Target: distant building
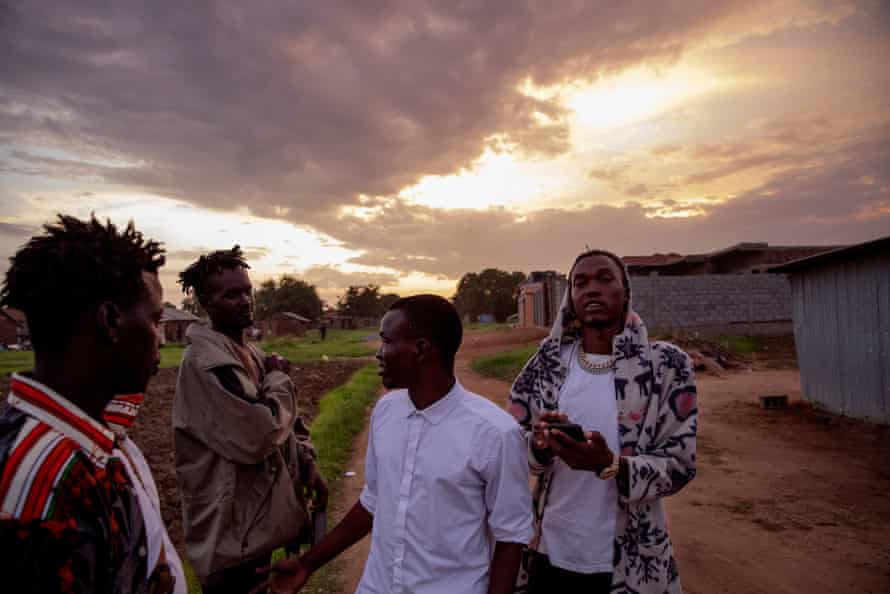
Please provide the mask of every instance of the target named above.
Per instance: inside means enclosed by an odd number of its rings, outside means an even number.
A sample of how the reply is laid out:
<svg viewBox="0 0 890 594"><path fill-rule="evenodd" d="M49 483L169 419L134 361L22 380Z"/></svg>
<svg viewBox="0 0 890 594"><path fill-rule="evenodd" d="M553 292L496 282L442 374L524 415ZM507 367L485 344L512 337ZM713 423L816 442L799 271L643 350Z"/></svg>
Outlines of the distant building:
<svg viewBox="0 0 890 594"><path fill-rule="evenodd" d="M356 316L340 314L325 314L324 319L327 324L329 329L345 329L374 328L379 326L380 321L380 317L364 316Z"/></svg>
<svg viewBox="0 0 890 594"><path fill-rule="evenodd" d="M678 276L720 274L744 274L765 272L771 267L834 250L846 246L772 246L767 243L755 242L744 242L719 250L704 254L683 255L675 253L644 256L627 256L622 258L626 265L631 276L647 276L653 274L665 276Z"/></svg>
<svg viewBox="0 0 890 594"><path fill-rule="evenodd" d="M530 273L526 282L521 285L518 300L518 326L523 327L550 327L556 318L567 284L566 275L553 271L535 271Z"/></svg>
<svg viewBox="0 0 890 594"><path fill-rule="evenodd" d="M161 320L161 340L162 344L171 343L184 343L187 329L192 323L201 321L200 318L189 312L178 309L173 306L165 305L163 309Z"/></svg>
<svg viewBox="0 0 890 594"><path fill-rule="evenodd" d="M298 314L291 312L280 312L273 315L267 322L267 332L273 336L294 336L301 337L305 335L308 330L312 325L312 320Z"/></svg>
<svg viewBox="0 0 890 594"><path fill-rule="evenodd" d="M4 345L8 346L15 345L25 345L29 343L30 337L24 312L14 308L4 307L0 309L0 341Z"/></svg>
<svg viewBox="0 0 890 594"><path fill-rule="evenodd" d="M890 236L884 238L802 259L774 268L769 272L789 274L791 278L793 326L804 397L818 407L832 412L890 425Z"/></svg>

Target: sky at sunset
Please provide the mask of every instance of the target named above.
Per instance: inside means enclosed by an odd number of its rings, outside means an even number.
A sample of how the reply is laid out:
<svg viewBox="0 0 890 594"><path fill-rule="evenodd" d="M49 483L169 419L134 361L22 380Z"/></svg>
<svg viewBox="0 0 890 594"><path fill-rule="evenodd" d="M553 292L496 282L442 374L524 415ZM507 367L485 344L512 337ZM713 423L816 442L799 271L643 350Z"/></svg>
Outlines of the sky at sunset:
<svg viewBox="0 0 890 594"><path fill-rule="evenodd" d="M330 303L350 284L374 283L401 294L425 291L451 295L461 274L493 266L509 270L564 269L586 244L633 256L662 252L703 253L744 241L807 245L855 243L890 233L890 3L801 0L536 1L200 2L41 2L0 2L0 256L4 261L55 212L133 221L146 235L164 242L169 254L162 278L168 300L180 302L175 275L202 252L240 244L247 252L255 281L289 272L314 284Z"/></svg>

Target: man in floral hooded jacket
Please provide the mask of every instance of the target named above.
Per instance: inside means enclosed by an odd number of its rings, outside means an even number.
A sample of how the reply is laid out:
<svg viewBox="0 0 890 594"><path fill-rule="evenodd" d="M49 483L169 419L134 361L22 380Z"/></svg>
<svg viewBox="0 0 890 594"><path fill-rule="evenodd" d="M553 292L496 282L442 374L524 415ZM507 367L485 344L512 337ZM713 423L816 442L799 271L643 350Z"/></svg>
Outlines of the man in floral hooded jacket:
<svg viewBox="0 0 890 594"><path fill-rule="evenodd" d="M554 327L513 383L509 408L527 432L531 470L538 478L535 493L535 535L521 569L516 592L578 591L632 594L682 593L667 527L663 498L677 492L695 477L697 417L697 401L693 367L688 355L673 345L662 342L650 343L642 319L631 309L629 279L621 260L610 253L598 250L582 253L576 260L569 275L569 286ZM573 439L550 424L569 421L583 425L583 439Z"/></svg>

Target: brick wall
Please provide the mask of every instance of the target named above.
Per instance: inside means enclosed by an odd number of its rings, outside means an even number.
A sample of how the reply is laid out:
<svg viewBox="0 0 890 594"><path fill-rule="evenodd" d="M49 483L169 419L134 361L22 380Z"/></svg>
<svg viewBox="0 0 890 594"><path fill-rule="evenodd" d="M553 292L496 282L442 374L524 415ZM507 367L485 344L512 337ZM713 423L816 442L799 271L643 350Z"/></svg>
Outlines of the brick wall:
<svg viewBox="0 0 890 594"><path fill-rule="evenodd" d="M785 275L771 274L743 274L737 275L650 276L631 278L634 308L652 331L698 330L720 332L737 331L743 333L783 333L791 330L791 296L790 283Z"/></svg>

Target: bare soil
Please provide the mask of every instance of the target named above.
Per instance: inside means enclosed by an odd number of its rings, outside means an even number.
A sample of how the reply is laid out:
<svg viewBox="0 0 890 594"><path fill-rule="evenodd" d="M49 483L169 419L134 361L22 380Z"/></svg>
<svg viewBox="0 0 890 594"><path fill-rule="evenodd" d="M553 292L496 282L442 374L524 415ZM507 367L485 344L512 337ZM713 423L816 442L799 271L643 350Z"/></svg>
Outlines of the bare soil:
<svg viewBox="0 0 890 594"><path fill-rule="evenodd" d="M157 484L161 500L162 514L172 540L178 549L183 552L180 500L175 473L171 416L173 399L178 368L161 370L152 378L138 420L129 433L145 455ZM294 364L290 374L297 389L299 411L308 425L317 414L319 400L325 393L342 384L357 370L368 363L368 358L346 358ZM8 391L8 377L0 379L0 392L4 399Z"/></svg>
<svg viewBox="0 0 890 594"><path fill-rule="evenodd" d="M890 592L890 427L871 424L815 411L801 400L799 373L793 363L793 342L777 339L771 347L775 357L763 353L710 373L706 369L698 375L700 422L697 478L682 492L667 499L671 533L686 594L874 594ZM457 359L459 380L468 388L505 406L509 390L508 383L474 374L469 363L478 356L540 340L541 332L468 333ZM363 463L367 441L367 430L359 439L350 468L358 474L346 480L335 505L342 513L357 501L363 482ZM367 538L342 555L339 564L346 592L353 592L361 576L370 543ZM788 394L792 406L784 410L766 410L759 408L758 395Z"/></svg>

